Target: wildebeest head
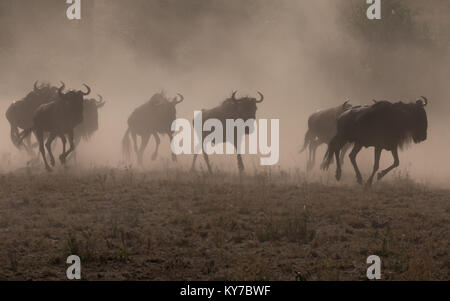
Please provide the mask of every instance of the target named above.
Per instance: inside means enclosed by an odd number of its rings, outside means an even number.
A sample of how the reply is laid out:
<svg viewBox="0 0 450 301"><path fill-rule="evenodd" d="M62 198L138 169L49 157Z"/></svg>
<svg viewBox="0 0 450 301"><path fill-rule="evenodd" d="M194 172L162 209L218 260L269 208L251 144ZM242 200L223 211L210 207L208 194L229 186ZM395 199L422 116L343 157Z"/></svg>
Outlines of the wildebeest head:
<svg viewBox="0 0 450 301"><path fill-rule="evenodd" d="M171 100L162 92L156 94L152 96L151 100L156 107L156 111L159 112L164 115L165 120L169 120L171 122L176 119L176 105L184 101L184 97L183 95L179 93Z"/></svg>
<svg viewBox="0 0 450 301"><path fill-rule="evenodd" d="M166 96L162 93L158 93L153 96L152 99L157 96L158 96L159 102L155 103L157 104L157 111L158 111L164 114L165 118L171 122L176 119L177 111L175 106L184 100L184 96L179 93L173 98L171 100Z"/></svg>
<svg viewBox="0 0 450 301"><path fill-rule="evenodd" d="M428 103L427 97L421 96L423 98L418 100L414 103L410 104L410 113L412 114L411 123L411 134L414 142L419 143L427 139L427 130L428 124L426 112L425 107Z"/></svg>
<svg viewBox="0 0 450 301"><path fill-rule="evenodd" d="M177 96L176 96L170 101L168 101L168 108L169 114L171 117L172 115L175 120L176 116L176 105L180 103L184 100L184 96L182 94L178 93L177 92Z"/></svg>
<svg viewBox="0 0 450 301"><path fill-rule="evenodd" d="M57 97L57 88L51 87L50 84L46 83L39 84L39 83L40 82L36 81L33 86L33 90L27 94L27 96L23 99L28 102L28 101L32 102L41 103L49 102L53 100Z"/></svg>
<svg viewBox="0 0 450 301"><path fill-rule="evenodd" d="M65 93L63 91L66 85L62 82L62 86L58 90L59 100L64 104L68 111L70 111L72 115L75 119L73 121L76 123L81 123L83 120L83 112L84 96L90 95L91 89L88 85L84 84L88 91L84 92L79 90L71 90Z"/></svg>
<svg viewBox="0 0 450 301"><path fill-rule="evenodd" d="M236 97L237 92L235 91L232 95L230 99L226 101L232 108L234 114L235 114L234 118L237 119L239 118L245 121L256 118L257 105L256 104L260 103L264 100L264 96L261 92L257 92L260 97L259 101L258 99L246 96L238 99Z"/></svg>
<svg viewBox="0 0 450 301"><path fill-rule="evenodd" d="M99 101L93 98L84 100L83 109L83 121L76 129L78 133L86 139L88 139L98 128L98 109L104 107L105 103L102 96L98 95Z"/></svg>
<svg viewBox="0 0 450 301"><path fill-rule="evenodd" d="M170 99L164 92L160 92L153 95L150 99L150 101L135 110L128 121L130 125L136 128L140 128L140 130L145 132L149 129L155 130L161 132L161 133L170 132L171 124L176 118L176 105L182 102L184 99L183 95L178 93L174 98Z"/></svg>

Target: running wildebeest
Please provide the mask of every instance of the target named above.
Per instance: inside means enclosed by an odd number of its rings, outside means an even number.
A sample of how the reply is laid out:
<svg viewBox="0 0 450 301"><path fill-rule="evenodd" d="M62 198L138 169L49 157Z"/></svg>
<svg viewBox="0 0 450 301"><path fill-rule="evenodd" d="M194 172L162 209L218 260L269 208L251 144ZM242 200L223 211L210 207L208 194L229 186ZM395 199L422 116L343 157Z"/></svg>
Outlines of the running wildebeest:
<svg viewBox="0 0 450 301"><path fill-rule="evenodd" d="M33 126L33 115L35 111L39 106L59 99L58 88L47 84L43 84L38 87L37 82L35 82L33 91L28 94L24 99L17 101L10 105L6 113L6 116L11 126L11 139L14 145L17 147L23 146L30 156L34 156L32 149L35 145L31 145L31 135L27 136L23 144L19 146L18 142L19 138L19 128L24 130ZM98 94L99 100L93 98L84 100L83 111L83 119L82 123L76 126L74 132L74 139L75 147L78 146L81 139L88 140L98 128L98 109L104 106L105 103L102 96Z"/></svg>
<svg viewBox="0 0 450 301"><path fill-rule="evenodd" d="M57 88L51 86L47 84L45 84L38 86L38 82L36 81L33 89L27 96L20 100L13 102L8 108L5 115L10 124L11 130L10 135L12 143L17 147L20 148L19 139L19 129L25 130L33 126L33 115L36 109L41 105L56 100L58 96ZM33 156L31 141L31 136L28 136L24 144L22 144L29 155Z"/></svg>
<svg viewBox="0 0 450 301"><path fill-rule="evenodd" d="M130 158L131 149L129 136L131 135L135 152L137 156L138 164L143 165L143 154L151 136L155 137L156 145L155 151L152 156L152 160L156 160L160 143L160 138L158 134L167 134L172 142L173 134L171 127L172 123L176 118L176 105L182 102L185 98L180 94L178 94L179 98L175 96L171 101L161 92L152 96L150 100L145 103L134 110L128 119L128 128L122 140L122 144L123 152L126 158ZM141 136L141 144L139 149L137 143L137 136ZM172 153L172 160L176 162L176 156Z"/></svg>
<svg viewBox="0 0 450 301"><path fill-rule="evenodd" d="M307 166L308 171L314 167L315 163L317 147L324 143L328 145L337 132L337 121L340 115L345 111L352 107L348 100L341 105L331 108L317 111L308 118L308 129L305 135L304 144L299 153L302 153L309 145L309 154ZM340 160L342 165L345 154L350 146L350 144L346 144L343 148L341 153Z"/></svg>
<svg viewBox="0 0 450 301"><path fill-rule="evenodd" d="M217 119L224 125L226 124L226 120L229 119L234 120L241 119L245 122L251 119L256 119L257 104L263 102L264 96L261 92L257 92L261 99L259 99L248 97L243 97L236 100L236 91L232 93L231 98L226 99L222 104L214 108L207 110L202 110L202 118L203 124L209 119ZM244 166L241 154L237 153L237 161L239 172L244 172ZM234 141L226 141L233 144L236 150L237 148L238 140L245 138L243 137L238 137L236 128L234 128ZM204 157L209 173L212 173L208 155L204 151L203 153ZM202 130L202 141L213 131ZM197 154L194 154L191 170L195 170L195 163L197 158ZM226 138L226 127L223 125L223 133L224 141ZM245 135L249 135L250 131L249 127L245 127Z"/></svg>
<svg viewBox="0 0 450 301"><path fill-rule="evenodd" d="M63 82L62 85L58 90L59 99L42 105L38 107L34 114L32 127L28 128L21 133L19 143L27 136L34 132L39 144L39 149L44 160L45 166L48 171L52 170L48 164L46 158L44 146L44 133L48 133L49 135L45 144L50 157L50 162L53 167L56 163L52 153L51 144L58 135L61 139L63 144L63 152L59 157L61 164L65 164L66 158L75 148L74 141L74 128L83 121L83 112L84 96L89 95L91 91L90 87L84 84L88 91L84 92L77 90L71 90L65 93L62 92L66 85ZM70 148L66 152L66 134L68 138Z"/></svg>
<svg viewBox="0 0 450 301"><path fill-rule="evenodd" d="M356 157L359 151L364 147L374 146L375 161L372 173L367 182L368 187L372 184L373 178L379 167L380 156L383 149L390 151L394 159L394 163L389 167L378 173L377 177L378 181L393 169L399 166L398 149L412 140L415 144L426 140L428 123L425 108L428 102L427 97L423 97L414 103L404 103L402 102L392 103L388 101L375 101L373 105L355 107L343 113L338 120L338 126L337 133L330 143L322 165L323 169L327 170L334 155L337 159L339 155L339 151L346 143L351 142L355 144L349 156L355 171L358 184L364 183L356 162ZM336 179L339 181L341 177L341 169L340 162L337 160Z"/></svg>

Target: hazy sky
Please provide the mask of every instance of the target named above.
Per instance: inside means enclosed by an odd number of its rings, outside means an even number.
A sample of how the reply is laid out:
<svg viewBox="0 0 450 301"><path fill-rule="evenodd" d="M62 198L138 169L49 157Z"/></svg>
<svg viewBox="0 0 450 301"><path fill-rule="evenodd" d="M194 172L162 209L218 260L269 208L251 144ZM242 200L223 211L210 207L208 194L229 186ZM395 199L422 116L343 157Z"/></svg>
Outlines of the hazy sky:
<svg viewBox="0 0 450 301"><path fill-rule="evenodd" d="M364 0L318 0L314 1L274 0L102 0L82 1L82 21L68 21L65 16L65 0L0 0L0 108L3 112L13 100L22 98L31 88L36 79L58 82L62 80L75 89L85 82L91 85L96 93L101 93L108 102L101 114L101 128L89 145L84 147L88 157L113 149L120 151L119 142L126 129L126 120L133 108L147 100L154 92L164 88L170 96L180 91L187 99L178 106L178 115L191 119L193 110L215 106L235 89L242 94L265 93L266 101L259 106L258 117L280 118L281 132L281 163L288 165L293 164L303 167L306 157L295 153L302 142L308 116L318 109L339 104L349 99L354 103L369 103L372 98L411 101L423 94L429 98L430 139L424 145L407 151L410 160L428 157L431 149L435 158L445 152L441 145L448 151L447 117L450 113L448 80L449 69L450 3L444 0L422 1L383 1L383 21L369 21L364 18L366 5ZM0 120L1 151L14 151L9 140L9 126L4 118ZM434 159L414 164L428 169ZM107 159L113 161L119 156L113 151Z"/></svg>

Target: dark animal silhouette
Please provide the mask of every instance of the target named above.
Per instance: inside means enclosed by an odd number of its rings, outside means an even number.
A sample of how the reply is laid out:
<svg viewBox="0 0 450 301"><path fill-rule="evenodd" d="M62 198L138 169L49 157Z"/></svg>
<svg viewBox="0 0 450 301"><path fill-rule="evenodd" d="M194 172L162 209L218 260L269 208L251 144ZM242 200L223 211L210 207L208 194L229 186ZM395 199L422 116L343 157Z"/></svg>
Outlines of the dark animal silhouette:
<svg viewBox="0 0 450 301"><path fill-rule="evenodd" d="M355 144L349 156L355 170L357 182L360 184L364 183L356 162L356 157L359 151L364 147L374 146L375 160L373 170L366 184L371 185L375 174L379 168L379 162L382 150L387 150L391 152L394 159L394 163L386 169L378 173L377 177L378 181L393 169L399 166L398 149L413 140L415 144L426 140L428 123L425 107L429 101L422 95L422 99L412 103L404 103L402 102L392 103L388 101L375 101L373 105L355 107L345 112L339 117L337 133L330 143L322 165L323 169L327 170L334 155L337 159L340 150L348 141ZM336 179L340 181L341 175L341 167L338 159L336 171Z"/></svg>
<svg viewBox="0 0 450 301"><path fill-rule="evenodd" d="M45 144L50 157L50 162L53 167L55 164L55 160L52 153L51 144L56 137L60 137L63 144L63 151L59 158L62 164L64 164L68 155L75 149L74 140L74 128L83 121L83 112L84 96L87 96L91 91L90 86L84 85L88 90L86 93L81 91L71 90L65 93L62 92L65 87L64 82L58 90L59 99L39 106L35 112L33 118L33 126L28 129L24 130L20 137L19 144L27 136L34 132L39 144L39 148L47 170L50 171L52 170L47 161L44 146L44 134L48 133L49 135ZM70 148L66 152L66 134L68 138Z"/></svg>
<svg viewBox="0 0 450 301"><path fill-rule="evenodd" d="M178 94L179 98L175 96L171 101L161 92L152 96L150 100L145 103L134 110L128 119L128 128L122 140L122 146L124 155L128 159L130 158L131 148L129 136L131 135L135 152L137 156L138 164L143 165L143 154L151 136L155 137L156 145L155 151L152 156L152 161L157 158L160 141L159 133L168 135L171 141L173 137L173 133L171 129L171 125L176 118L176 105L182 102L185 98L180 94ZM139 148L137 142L137 136L141 136L141 143ZM172 160L176 162L176 156L172 153Z"/></svg>
<svg viewBox="0 0 450 301"><path fill-rule="evenodd" d="M341 105L331 108L317 111L308 118L308 129L305 135L304 144L299 153L302 153L309 145L309 154L307 166L308 171L314 167L316 158L316 151L319 146L324 143L328 145L337 132L337 120L342 113L353 106L346 101ZM342 149L340 160L342 165L345 154L350 146L350 144L346 144Z"/></svg>
<svg viewBox="0 0 450 301"><path fill-rule="evenodd" d="M47 84L43 84L39 86L37 80L34 85L34 89L27 96L21 100L13 102L6 111L6 117L11 126L11 140L16 147L24 147L30 156L35 156L32 148L38 144L31 144L31 135L28 135L25 139L23 145L18 143L20 134L19 129L25 130L32 127L34 113L40 105L52 102L59 99L58 88ZM87 141L98 128L98 109L104 106L105 103L102 96L98 94L99 100L93 99L94 98L84 100L83 112L83 121L81 124L77 125L74 131L74 141L76 147L82 139Z"/></svg>
<svg viewBox="0 0 450 301"><path fill-rule="evenodd" d="M226 133L226 120L229 119L233 120L242 119L244 122L250 119L256 119L257 104L263 102L264 96L262 93L258 92L260 99L248 97L244 97L236 99L236 92L233 92L231 98L226 99L222 104L214 108L207 110L202 110L202 116L203 124L209 119L218 119L223 124L223 139L225 140L227 136ZM241 154L237 154L237 161L239 172L244 172L244 166ZM244 137L238 137L236 127L234 130L234 141L226 141L233 144L236 150L238 141ZM209 172L212 173L208 155L203 151L204 158ZM195 153L193 160L191 169L194 170L197 157ZM211 131L203 131L202 133L203 139L211 133ZM245 135L250 134L250 130L247 126L245 129Z"/></svg>
<svg viewBox="0 0 450 301"><path fill-rule="evenodd" d="M36 80L33 90L26 95L23 99L13 102L8 108L5 115L11 127L10 136L12 143L19 148L23 146L29 155L34 156L31 143L31 136L27 136L24 144L19 144L20 129L24 130L33 126L33 116L36 109L41 105L58 99L58 95L57 88L46 84L38 86L38 82Z"/></svg>

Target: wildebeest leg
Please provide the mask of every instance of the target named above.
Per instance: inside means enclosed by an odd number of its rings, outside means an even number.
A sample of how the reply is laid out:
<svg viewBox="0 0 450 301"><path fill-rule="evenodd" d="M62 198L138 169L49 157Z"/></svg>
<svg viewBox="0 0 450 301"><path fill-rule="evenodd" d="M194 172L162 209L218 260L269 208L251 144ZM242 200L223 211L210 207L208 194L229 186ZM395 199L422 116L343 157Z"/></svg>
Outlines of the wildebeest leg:
<svg viewBox="0 0 450 301"><path fill-rule="evenodd" d="M65 164L67 156L73 151L74 151L75 147L74 140L73 129L67 133L67 134L69 142L69 146L70 146L68 151L62 154L62 161L60 157L60 159L62 164Z"/></svg>
<svg viewBox="0 0 450 301"><path fill-rule="evenodd" d="M350 154L349 155L351 162L354 168L356 174L357 182L360 184L362 184L362 178L361 174L357 165L356 158L357 155L362 148L362 146L358 144L355 144ZM339 162L339 158L337 155L336 158Z"/></svg>
<svg viewBox="0 0 450 301"><path fill-rule="evenodd" d="M32 135L31 134L25 138L24 141L25 149L28 155L33 158L35 155L32 145L31 140Z"/></svg>
<svg viewBox="0 0 450 301"><path fill-rule="evenodd" d="M140 147L137 154L138 160L138 164L142 166L143 164L143 156L145 149L147 146L150 138L150 134L146 134L142 136L142 139Z"/></svg>
<svg viewBox="0 0 450 301"><path fill-rule="evenodd" d="M208 155L204 152L203 153L204 157L208 170L209 173L212 174L212 170L210 164Z"/></svg>
<svg viewBox="0 0 450 301"><path fill-rule="evenodd" d="M153 161L156 160L158 154L158 150L160 145L160 138L158 134L158 133L155 132L152 134L155 139L156 145L156 147L154 153L152 155L152 159Z"/></svg>
<svg viewBox="0 0 450 301"><path fill-rule="evenodd" d="M340 148L334 152L334 155L336 159L336 170L335 177L338 182L341 178L342 172L341 165L339 160Z"/></svg>
<svg viewBox="0 0 450 301"><path fill-rule="evenodd" d="M194 155L191 167L191 171L194 171L195 170L195 166L196 160L198 155L196 154L194 154Z"/></svg>
<svg viewBox="0 0 450 301"><path fill-rule="evenodd" d="M372 184L373 178L376 172L378 171L379 167L379 163L381 155L382 149L380 148L375 147L374 154L374 164L373 171L367 182L367 186L369 186Z"/></svg>
<svg viewBox="0 0 450 301"><path fill-rule="evenodd" d="M343 165L346 153L347 153L351 146L351 145L352 144L348 143L346 144L345 144L341 150L340 160L340 164Z"/></svg>
<svg viewBox="0 0 450 301"><path fill-rule="evenodd" d="M26 143L27 143L30 150L30 154L32 154L31 159L27 164L34 164L39 163L40 158L39 157L39 150L36 154L33 150L34 145L35 146L39 147L39 143L38 142L33 145L32 142L32 136L35 135L33 136L37 139L35 140L38 141L38 137L36 133L36 131L33 131L33 135L30 134L30 136L29 136L24 139ZM43 138L44 140L44 135Z"/></svg>
<svg viewBox="0 0 450 301"><path fill-rule="evenodd" d="M48 137L45 145L48 153L50 157L50 162L51 166L55 166L55 160L53 154L52 155L51 145L53 141L56 137L56 134L54 133L50 133L49 137Z"/></svg>
<svg viewBox="0 0 450 301"><path fill-rule="evenodd" d="M41 153L45 166L46 170L48 171L52 171L51 167L48 164L46 158L45 152L43 132L38 130L37 130L35 134L38 141L40 153Z"/></svg>
<svg viewBox="0 0 450 301"><path fill-rule="evenodd" d="M177 158L175 154L171 151L171 157L173 162L176 162L177 160ZM172 143L173 135L171 131L168 131L167 133L170 139L170 144ZM171 150L171 147L170 148Z"/></svg>
<svg viewBox="0 0 450 301"><path fill-rule="evenodd" d="M65 160L65 157L64 156L66 152L66 144L67 140L65 136L66 135L60 135L60 140L61 138L63 148L63 152L60 154L59 159L61 164L64 164Z"/></svg>
<svg viewBox="0 0 450 301"><path fill-rule="evenodd" d="M393 169L399 166L399 162L398 151L396 147L395 149L391 151L394 159L394 163L391 166L384 170L379 173L378 172L377 179L379 180L382 178Z"/></svg>
<svg viewBox="0 0 450 301"><path fill-rule="evenodd" d="M132 132L131 133L131 138L132 136L134 150L138 159L139 162L138 146L137 145L137 137L136 133Z"/></svg>
<svg viewBox="0 0 450 301"><path fill-rule="evenodd" d="M308 171L312 170L315 164L316 152L317 148L321 143L320 141L315 139L316 140L312 140L309 145L309 159L307 165L307 171Z"/></svg>
<svg viewBox="0 0 450 301"><path fill-rule="evenodd" d="M77 136L74 135L74 145L75 149L77 148L81 140L81 137ZM76 164L77 160L77 153L75 150L71 155L66 158L66 160L69 160L73 158L73 159ZM60 137L62 141L64 140L67 141L64 135L63 135L61 136ZM63 146L65 146L65 143L67 142L63 142Z"/></svg>
<svg viewBox="0 0 450 301"><path fill-rule="evenodd" d="M244 170L244 166L241 154L237 154L237 163L239 172L242 173Z"/></svg>
<svg viewBox="0 0 450 301"><path fill-rule="evenodd" d="M11 124L10 131L10 136L11 140L15 146L18 146L19 136L20 136L18 127Z"/></svg>

